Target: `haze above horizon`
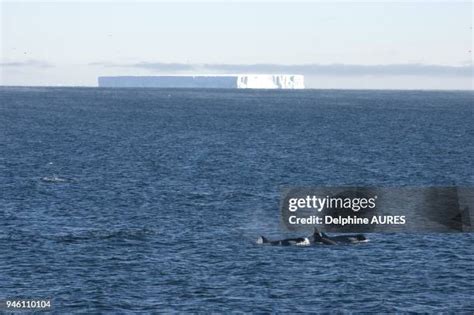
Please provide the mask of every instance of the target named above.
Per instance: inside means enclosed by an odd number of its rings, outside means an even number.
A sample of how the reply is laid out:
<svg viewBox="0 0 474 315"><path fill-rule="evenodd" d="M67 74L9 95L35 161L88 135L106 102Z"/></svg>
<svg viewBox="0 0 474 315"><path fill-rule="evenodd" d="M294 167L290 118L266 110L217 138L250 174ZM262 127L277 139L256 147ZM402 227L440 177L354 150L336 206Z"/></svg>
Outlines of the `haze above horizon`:
<svg viewBox="0 0 474 315"><path fill-rule="evenodd" d="M342 2L337 3L317 2L290 3L286 2L177 3L159 2L123 3L101 2L79 2L75 3L3 1L1 5L1 32L0 85L41 86L96 86L97 76L203 74L242 73L281 73L304 74L307 88L430 89L451 89L472 90L472 2L366 3Z"/></svg>

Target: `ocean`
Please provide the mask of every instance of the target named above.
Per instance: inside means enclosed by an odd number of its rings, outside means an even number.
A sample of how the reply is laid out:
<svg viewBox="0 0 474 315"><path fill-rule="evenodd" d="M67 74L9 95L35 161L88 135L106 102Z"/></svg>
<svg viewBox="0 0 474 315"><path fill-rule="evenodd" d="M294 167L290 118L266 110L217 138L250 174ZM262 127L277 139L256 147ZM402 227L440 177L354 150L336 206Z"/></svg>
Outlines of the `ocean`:
<svg viewBox="0 0 474 315"><path fill-rule="evenodd" d="M255 245L258 235L276 239L295 235L284 229L280 221L279 202L282 189L289 186L374 186L387 187L473 185L474 92L306 90L295 91L166 89L27 88L1 87L0 95L0 299L50 298L56 313L202 312L252 312L265 313L326 312L441 312L472 313L474 309L474 235L468 233L446 234L368 234L369 243L347 246L282 247Z"/></svg>

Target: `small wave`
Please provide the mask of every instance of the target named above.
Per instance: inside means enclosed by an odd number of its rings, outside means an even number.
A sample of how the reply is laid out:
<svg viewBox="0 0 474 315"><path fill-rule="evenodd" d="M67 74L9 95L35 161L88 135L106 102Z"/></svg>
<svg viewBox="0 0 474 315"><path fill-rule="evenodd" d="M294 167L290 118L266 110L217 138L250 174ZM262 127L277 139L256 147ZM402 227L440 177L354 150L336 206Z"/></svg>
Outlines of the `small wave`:
<svg viewBox="0 0 474 315"><path fill-rule="evenodd" d="M41 178L41 179L43 182L54 183L60 183L67 182L67 180L66 178L62 178L55 175L51 176L46 176Z"/></svg>
<svg viewBox="0 0 474 315"><path fill-rule="evenodd" d="M98 230L86 231L78 233L70 233L57 236L57 240L61 243L71 243L89 241L118 240L130 240L141 241L145 240L150 237L153 237L159 233L155 230L145 228L141 229L127 228L129 229L122 229L109 231L103 230Z"/></svg>

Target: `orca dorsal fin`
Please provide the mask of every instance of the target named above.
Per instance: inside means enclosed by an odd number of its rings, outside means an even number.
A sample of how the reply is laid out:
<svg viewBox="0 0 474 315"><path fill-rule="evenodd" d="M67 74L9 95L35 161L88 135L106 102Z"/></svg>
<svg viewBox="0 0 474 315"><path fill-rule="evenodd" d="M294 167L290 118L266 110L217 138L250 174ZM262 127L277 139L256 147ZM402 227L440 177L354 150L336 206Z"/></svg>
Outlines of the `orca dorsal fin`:
<svg viewBox="0 0 474 315"><path fill-rule="evenodd" d="M322 234L318 229L317 227L314 227L313 234L313 236L317 236L321 237L322 235Z"/></svg>
<svg viewBox="0 0 474 315"><path fill-rule="evenodd" d="M317 227L314 227L313 233L313 237L312 235L314 241L318 242L322 239L322 235L320 231L319 231Z"/></svg>

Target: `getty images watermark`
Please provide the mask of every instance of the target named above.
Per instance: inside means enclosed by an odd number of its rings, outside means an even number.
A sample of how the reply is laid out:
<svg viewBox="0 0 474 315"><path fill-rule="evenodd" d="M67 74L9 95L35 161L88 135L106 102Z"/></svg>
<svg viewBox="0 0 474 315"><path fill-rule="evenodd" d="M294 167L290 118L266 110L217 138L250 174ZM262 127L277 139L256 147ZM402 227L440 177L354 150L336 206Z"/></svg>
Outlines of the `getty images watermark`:
<svg viewBox="0 0 474 315"><path fill-rule="evenodd" d="M333 197L327 196L323 197L319 197L315 195L309 195L304 198L290 198L288 202L288 210L295 213L299 209L313 209L318 212L321 212L325 209L338 209L351 210L357 212L376 208L377 195L371 198L353 198ZM288 217L289 224L308 224L312 225L317 224L336 224L343 226L350 224L358 224L362 225L373 224L406 224L406 215L372 215L371 218L365 217L360 217L356 215L344 216L339 215L335 217L330 214L322 216L313 215L301 218L295 214Z"/></svg>
<svg viewBox="0 0 474 315"><path fill-rule="evenodd" d="M340 232L473 232L472 225L471 210L474 203L474 189L470 187L380 188L374 187L295 187L284 190L281 201L281 214L283 223L287 229L294 230L316 226L324 231Z"/></svg>

